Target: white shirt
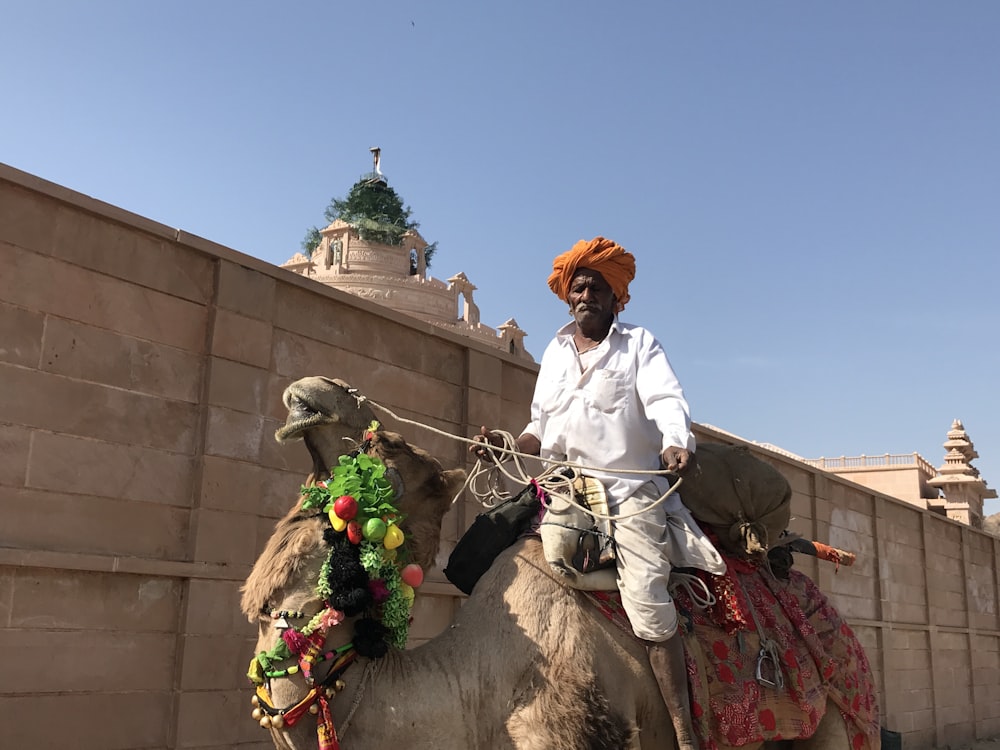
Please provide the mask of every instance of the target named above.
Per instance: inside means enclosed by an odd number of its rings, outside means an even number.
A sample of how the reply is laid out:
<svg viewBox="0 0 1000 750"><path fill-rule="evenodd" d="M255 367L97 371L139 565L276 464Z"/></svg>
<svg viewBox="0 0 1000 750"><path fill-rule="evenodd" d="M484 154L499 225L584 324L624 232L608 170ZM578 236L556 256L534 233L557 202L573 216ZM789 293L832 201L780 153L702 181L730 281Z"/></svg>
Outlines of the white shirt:
<svg viewBox="0 0 1000 750"><path fill-rule="evenodd" d="M662 493L670 484L664 476L617 474L614 469L661 470L661 452L671 445L695 451L688 405L676 376L661 345L647 329L620 322L616 317L606 338L581 361L573 339L576 322L565 325L547 347L542 358L531 407L531 420L522 432L540 439L540 458L570 461L590 468L585 472L602 480L608 491L609 504L616 505L648 481L653 480Z"/></svg>

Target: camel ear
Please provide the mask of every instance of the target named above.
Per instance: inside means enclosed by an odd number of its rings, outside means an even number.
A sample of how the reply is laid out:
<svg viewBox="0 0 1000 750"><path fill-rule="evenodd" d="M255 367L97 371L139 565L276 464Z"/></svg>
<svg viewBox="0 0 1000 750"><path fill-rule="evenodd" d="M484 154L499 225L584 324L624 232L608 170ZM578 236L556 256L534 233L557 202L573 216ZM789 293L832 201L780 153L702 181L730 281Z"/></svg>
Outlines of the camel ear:
<svg viewBox="0 0 1000 750"><path fill-rule="evenodd" d="M451 469L443 472L442 476L446 489L445 494L447 497L448 505L450 506L466 481L467 475L466 471L462 469ZM445 508L446 513L449 508Z"/></svg>
<svg viewBox="0 0 1000 750"><path fill-rule="evenodd" d="M441 529L444 516L451 508L453 498L460 490L466 478L466 472L460 468L441 472L426 484L418 508L404 508L408 514L403 526L411 542L411 552L414 560L426 570L431 568L435 563L440 543Z"/></svg>

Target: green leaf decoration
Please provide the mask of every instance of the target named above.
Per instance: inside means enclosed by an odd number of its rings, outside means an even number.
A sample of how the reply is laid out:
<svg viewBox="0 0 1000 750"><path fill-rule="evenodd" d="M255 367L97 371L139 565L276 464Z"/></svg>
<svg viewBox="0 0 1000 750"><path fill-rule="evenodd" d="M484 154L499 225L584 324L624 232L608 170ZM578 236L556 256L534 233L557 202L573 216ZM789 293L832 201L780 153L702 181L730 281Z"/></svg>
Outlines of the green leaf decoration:
<svg viewBox="0 0 1000 750"><path fill-rule="evenodd" d="M338 458L338 465L331 467L329 479L313 486L301 488L303 510L314 509L329 510L335 500L341 496L348 495L354 497L358 504L358 513L356 519L361 524L373 517L383 518L389 523L401 523L403 517L393 503L394 491L390 482L385 476L387 467L377 458L362 454L356 456L345 455Z"/></svg>
<svg viewBox="0 0 1000 750"><path fill-rule="evenodd" d="M394 504L394 490L386 476L386 466L376 457L361 454L357 456L339 456L338 464L330 469L330 479L301 489L302 501L301 510L320 509L329 512L338 497L349 494L358 502L358 510L355 520L362 525L371 518L381 518L389 525L400 524L405 518ZM388 630L387 643L401 649L406 647L412 601L402 594L400 568L410 556L405 545L390 551L380 542L365 541L359 544L360 562L371 580L382 580L389 592L389 597L376 608L376 613ZM317 593L325 602L329 597L330 556L322 565L317 586ZM281 641L269 655L273 658L285 647ZM309 633L314 626L310 622Z"/></svg>

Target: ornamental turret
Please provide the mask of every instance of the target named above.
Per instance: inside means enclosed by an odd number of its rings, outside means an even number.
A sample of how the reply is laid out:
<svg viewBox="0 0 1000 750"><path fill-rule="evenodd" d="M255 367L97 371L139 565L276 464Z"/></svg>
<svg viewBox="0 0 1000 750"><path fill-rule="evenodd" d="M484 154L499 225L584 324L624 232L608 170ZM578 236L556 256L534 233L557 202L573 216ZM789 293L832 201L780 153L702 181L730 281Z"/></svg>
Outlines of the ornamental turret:
<svg viewBox="0 0 1000 750"><path fill-rule="evenodd" d="M983 504L985 499L997 498L996 491L989 488L971 462L979 456L961 421L955 419L943 445L946 451L943 465L937 468L937 476L929 480L928 484L940 490L944 497L928 501L928 506L942 512L950 518L978 528L983 527Z"/></svg>

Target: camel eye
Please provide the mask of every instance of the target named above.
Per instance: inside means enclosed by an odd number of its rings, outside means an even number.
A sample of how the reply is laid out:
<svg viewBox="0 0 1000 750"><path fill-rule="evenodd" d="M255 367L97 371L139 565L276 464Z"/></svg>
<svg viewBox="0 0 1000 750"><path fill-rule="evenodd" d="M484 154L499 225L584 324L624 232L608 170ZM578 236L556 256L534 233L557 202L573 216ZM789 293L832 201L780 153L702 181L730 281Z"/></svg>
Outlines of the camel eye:
<svg viewBox="0 0 1000 750"><path fill-rule="evenodd" d="M392 487L395 497L397 500L403 496L405 489L402 477L399 471L394 467L387 467L385 475Z"/></svg>

